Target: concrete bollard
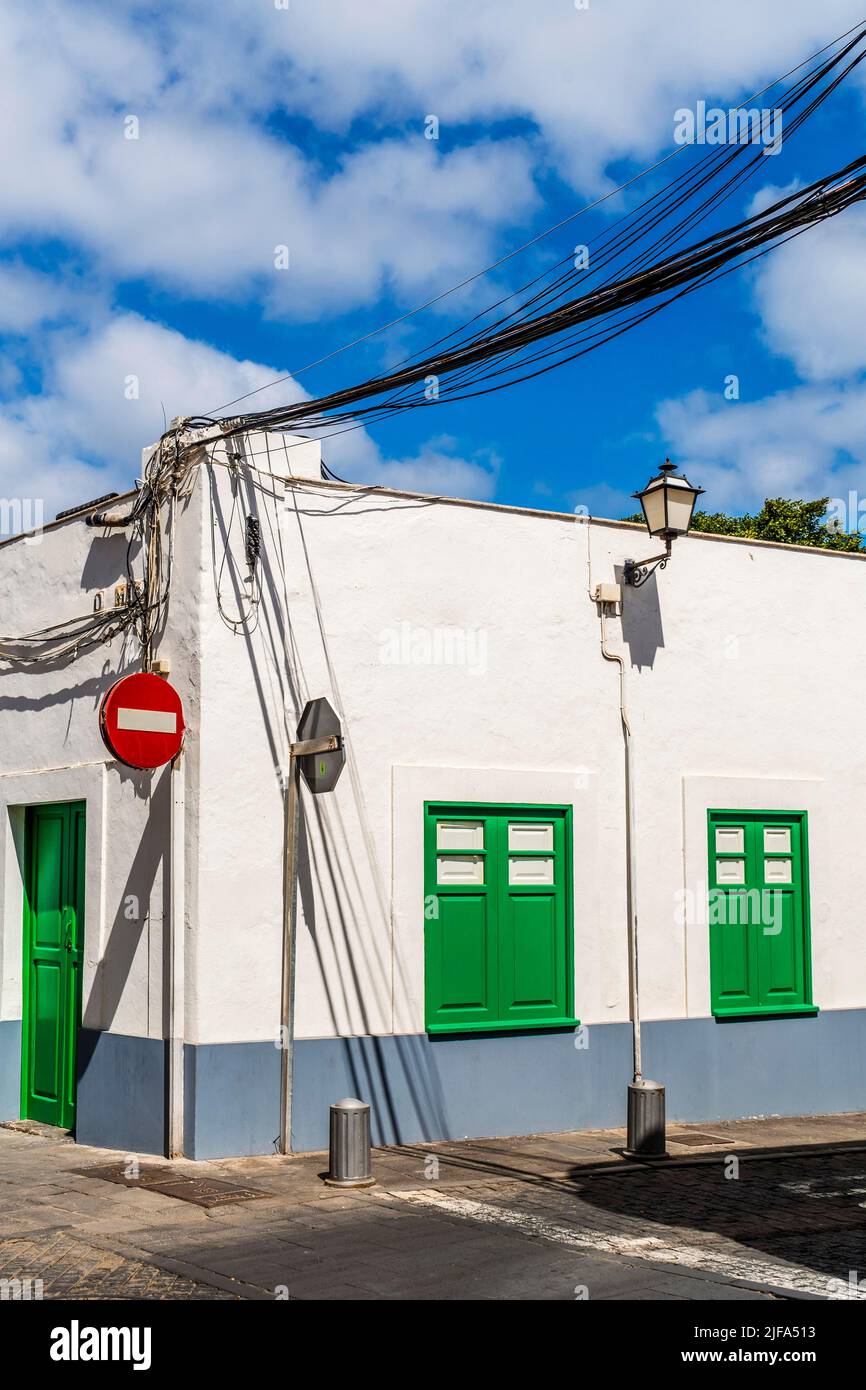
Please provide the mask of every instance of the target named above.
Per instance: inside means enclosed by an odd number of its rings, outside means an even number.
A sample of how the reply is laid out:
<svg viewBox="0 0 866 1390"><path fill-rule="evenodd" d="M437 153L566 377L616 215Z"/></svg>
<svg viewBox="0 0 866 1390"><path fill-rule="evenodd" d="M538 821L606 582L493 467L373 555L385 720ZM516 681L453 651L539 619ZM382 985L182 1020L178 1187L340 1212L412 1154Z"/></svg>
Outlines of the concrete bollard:
<svg viewBox="0 0 866 1390"><path fill-rule="evenodd" d="M330 1106L330 1143L329 1172L325 1180L329 1185L347 1188L371 1186L374 1182L371 1166L371 1116L370 1105L353 1098L346 1098Z"/></svg>

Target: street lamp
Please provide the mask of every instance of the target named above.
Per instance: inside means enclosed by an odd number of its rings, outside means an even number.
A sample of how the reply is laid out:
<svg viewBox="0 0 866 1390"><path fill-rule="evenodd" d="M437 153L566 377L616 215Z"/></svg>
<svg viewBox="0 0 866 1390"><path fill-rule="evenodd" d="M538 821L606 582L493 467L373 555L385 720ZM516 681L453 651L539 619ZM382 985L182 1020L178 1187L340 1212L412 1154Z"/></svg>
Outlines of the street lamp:
<svg viewBox="0 0 866 1390"><path fill-rule="evenodd" d="M632 495L640 502L649 534L665 540L665 551L644 561L625 560L624 579L627 584L637 588L658 568L664 568L670 556L673 539L689 531L697 498L705 490L692 486L684 475L676 474L674 465L667 458L657 476L652 478L643 490Z"/></svg>

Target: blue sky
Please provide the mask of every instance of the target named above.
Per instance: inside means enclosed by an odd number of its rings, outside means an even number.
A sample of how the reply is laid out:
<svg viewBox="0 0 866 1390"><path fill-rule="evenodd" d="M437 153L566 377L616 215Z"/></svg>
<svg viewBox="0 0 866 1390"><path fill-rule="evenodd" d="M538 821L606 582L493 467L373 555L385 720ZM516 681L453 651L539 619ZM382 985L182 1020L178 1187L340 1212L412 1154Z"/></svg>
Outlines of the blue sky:
<svg viewBox="0 0 866 1390"><path fill-rule="evenodd" d="M6 5L0 23L3 140L0 152L0 496L42 495L47 512L129 483L139 470L140 449L160 434L165 415L201 414L343 346L483 267L674 149L675 111L695 104L734 105L862 17L849 0L729 0L723 8L630 0L544 1L372 0L224 0L219 6L49 3ZM620 515L667 452L707 489L706 506L740 512L770 495L866 494L866 215L857 208L750 269L700 293L591 356L531 383L479 400L416 411L330 441L325 458L344 477L513 503ZM630 205L633 194L615 198L458 295L248 403L264 406L341 387L392 364L595 234ZM726 208L725 222L746 214L753 198L801 184L863 153L864 82L855 78ZM739 379L739 400L725 399L725 378ZM289 247L289 269L274 267L278 246ZM430 115L439 119L439 140L424 138Z"/></svg>

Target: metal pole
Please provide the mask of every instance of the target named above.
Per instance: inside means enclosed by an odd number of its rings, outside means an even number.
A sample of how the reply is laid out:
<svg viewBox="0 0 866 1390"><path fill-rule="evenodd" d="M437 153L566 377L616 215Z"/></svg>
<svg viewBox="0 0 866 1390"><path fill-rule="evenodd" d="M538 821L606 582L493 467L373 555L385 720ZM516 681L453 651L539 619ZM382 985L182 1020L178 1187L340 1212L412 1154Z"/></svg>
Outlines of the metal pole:
<svg viewBox="0 0 866 1390"><path fill-rule="evenodd" d="M606 644L605 610L601 605L602 653L606 659L618 663L620 673L620 711L625 743L625 784L626 806L628 942L630 983L630 1009L633 1039L633 1080L627 1090L627 1135L625 1155L632 1158L660 1159L666 1157L665 1120L665 1089L663 1085L643 1078L642 1071L638 949L637 870L637 824L632 730L627 713L625 695L625 665L622 657L609 651Z"/></svg>
<svg viewBox="0 0 866 1390"><path fill-rule="evenodd" d="M638 974L637 868L637 843L632 732L626 707L625 688L625 667L623 657L608 649L604 604L600 604L601 648L604 658L619 665L620 713L625 745L625 776L627 875L627 921L630 988L630 1012L633 1028L633 1082L640 1082L642 1073L641 1056L639 983Z"/></svg>
<svg viewBox="0 0 866 1390"><path fill-rule="evenodd" d="M280 1154L289 1154L291 1146L292 1083L294 1028L295 930L297 892L297 849L300 805L299 788L299 765L297 757L290 751L285 795L283 948L280 1025L281 1065Z"/></svg>
<svg viewBox="0 0 866 1390"><path fill-rule="evenodd" d="M185 927L185 785L183 755L181 751L171 763L170 782L171 811L170 820L170 909L169 1052L169 1114L168 1157L182 1157L184 1148Z"/></svg>
<svg viewBox="0 0 866 1390"><path fill-rule="evenodd" d="M624 715L627 818L627 875L630 983L633 1033L633 1080L638 1083L642 1078L640 1004L638 966L637 868L637 846L634 768L631 731L627 719Z"/></svg>

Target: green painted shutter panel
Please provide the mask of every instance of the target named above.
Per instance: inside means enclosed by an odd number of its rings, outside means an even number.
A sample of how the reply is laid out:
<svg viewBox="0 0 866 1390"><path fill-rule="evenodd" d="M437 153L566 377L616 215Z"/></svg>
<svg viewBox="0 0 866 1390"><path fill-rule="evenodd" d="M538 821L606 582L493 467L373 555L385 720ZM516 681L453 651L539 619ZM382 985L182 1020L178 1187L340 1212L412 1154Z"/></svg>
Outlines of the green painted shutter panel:
<svg viewBox="0 0 866 1390"><path fill-rule="evenodd" d="M536 1023L545 1019L563 1019L566 1015L566 943L564 827L561 819L552 820L553 852L513 851L508 846L508 827L521 824L521 816L499 818L500 848L500 1018L513 1023L526 1022ZM540 866L549 864L552 883L513 883L512 879L523 865Z"/></svg>
<svg viewBox="0 0 866 1390"><path fill-rule="evenodd" d="M22 1112L25 1117L68 1128L74 1124L76 1080L76 1043L81 1011L81 965L83 941L84 805L79 803L29 808L26 819L26 856L24 934L24 1008L22 1078Z"/></svg>
<svg viewBox="0 0 866 1390"><path fill-rule="evenodd" d="M473 818L480 821L482 845L473 851L437 849L436 819L429 818L425 830L425 856L428 905L432 903L436 912L425 921L426 1009L428 1020L440 1025L455 1028L495 1022L497 1005L497 956L495 900L490 888L495 859L494 832L486 818ZM456 869L462 863L480 875L480 883L439 882L448 869Z"/></svg>
<svg viewBox="0 0 866 1390"><path fill-rule="evenodd" d="M790 832L790 855L766 854L762 844L756 844L756 883L761 882L763 894L772 895L773 912L759 936L759 956L758 969L760 1004L769 1009L778 1006L802 1004L805 1000L804 968L806 949L803 908L801 839L799 822L776 823ZM786 863L789 858L791 866L791 885L778 884L767 877L767 865ZM755 825L756 833L764 828Z"/></svg>
<svg viewBox="0 0 866 1390"><path fill-rule="evenodd" d="M725 822L710 821L710 888L715 891L710 900L710 925L711 965L714 1009L757 1009L759 1001L757 959L755 942L756 925L752 920L751 901L747 893L752 851L751 826L745 820ZM730 835L730 844L737 847L725 849L719 847L714 833L717 825ZM740 879L736 884L728 885L727 874Z"/></svg>
<svg viewBox="0 0 866 1390"><path fill-rule="evenodd" d="M709 816L709 923L712 1008L715 1014L773 1013L811 1008L811 986L805 813L710 811Z"/></svg>
<svg viewBox="0 0 866 1390"><path fill-rule="evenodd" d="M570 1022L571 925L570 920L570 818L566 808L510 807L430 804L425 809L425 1009L427 1029L434 1032L565 1025Z"/></svg>

